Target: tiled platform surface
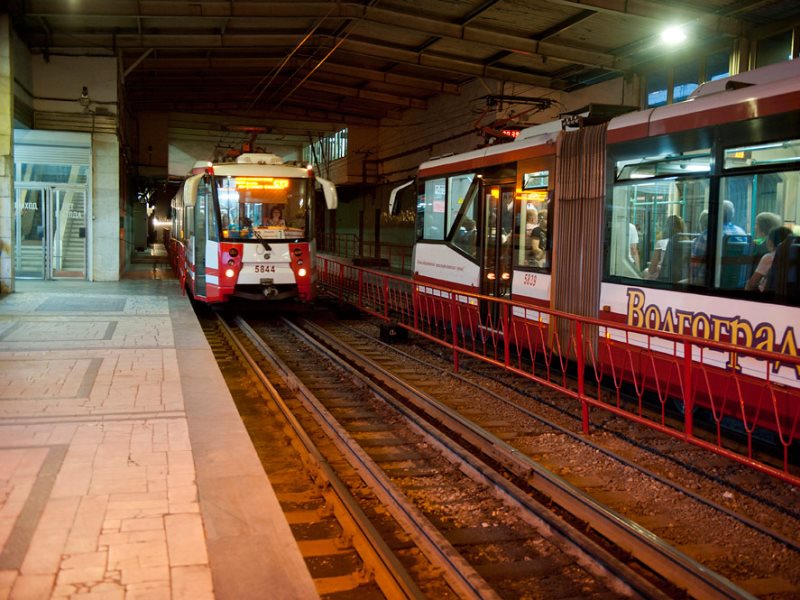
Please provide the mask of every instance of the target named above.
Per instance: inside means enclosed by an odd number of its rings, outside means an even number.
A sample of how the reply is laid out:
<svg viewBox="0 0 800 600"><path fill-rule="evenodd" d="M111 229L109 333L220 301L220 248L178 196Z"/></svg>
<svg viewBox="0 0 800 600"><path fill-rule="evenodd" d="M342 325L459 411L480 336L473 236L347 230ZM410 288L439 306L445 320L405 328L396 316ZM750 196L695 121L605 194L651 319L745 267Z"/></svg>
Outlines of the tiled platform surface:
<svg viewBox="0 0 800 600"><path fill-rule="evenodd" d="M308 599L318 595L187 299L162 264L144 262L131 270L130 277L115 283L17 281L16 292L0 299L0 598L23 600L54 598L107 599Z"/></svg>

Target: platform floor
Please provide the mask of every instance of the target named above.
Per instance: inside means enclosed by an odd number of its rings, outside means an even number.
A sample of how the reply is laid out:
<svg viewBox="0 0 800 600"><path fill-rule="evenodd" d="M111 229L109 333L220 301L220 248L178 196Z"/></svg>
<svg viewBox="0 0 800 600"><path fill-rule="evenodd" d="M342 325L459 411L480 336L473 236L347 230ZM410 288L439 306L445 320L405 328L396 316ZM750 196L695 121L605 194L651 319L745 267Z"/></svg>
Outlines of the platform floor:
<svg viewBox="0 0 800 600"><path fill-rule="evenodd" d="M138 257L121 282L105 283L78 281L16 281L16 292L0 298L0 598L23 600L58 598L105 599L307 599L319 596L186 296L182 296L163 256Z"/></svg>

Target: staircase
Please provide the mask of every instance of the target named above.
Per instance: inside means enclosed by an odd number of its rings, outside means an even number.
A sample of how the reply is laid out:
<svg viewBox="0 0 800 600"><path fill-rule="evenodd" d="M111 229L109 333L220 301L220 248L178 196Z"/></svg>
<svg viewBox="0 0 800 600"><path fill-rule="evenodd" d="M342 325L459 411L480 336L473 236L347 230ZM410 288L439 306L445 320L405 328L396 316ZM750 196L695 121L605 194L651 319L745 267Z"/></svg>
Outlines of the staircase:
<svg viewBox="0 0 800 600"><path fill-rule="evenodd" d="M84 197L82 193L67 192L66 200L62 206L60 217L63 221L60 266L56 261L54 275L59 277L70 276L78 276L83 277L85 273L85 238L80 236L81 228L85 228L85 215Z"/></svg>

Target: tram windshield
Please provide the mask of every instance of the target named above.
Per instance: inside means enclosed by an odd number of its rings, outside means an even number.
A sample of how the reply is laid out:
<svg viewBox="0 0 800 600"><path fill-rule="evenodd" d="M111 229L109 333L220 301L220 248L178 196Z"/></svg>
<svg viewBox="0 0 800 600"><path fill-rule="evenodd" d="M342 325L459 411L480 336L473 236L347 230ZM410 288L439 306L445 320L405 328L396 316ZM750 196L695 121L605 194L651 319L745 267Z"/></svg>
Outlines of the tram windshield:
<svg viewBox="0 0 800 600"><path fill-rule="evenodd" d="M292 178L241 176L216 176L217 196L219 201L222 235L222 239L304 239L306 235L307 214L311 197L310 192L309 180L304 178Z"/></svg>

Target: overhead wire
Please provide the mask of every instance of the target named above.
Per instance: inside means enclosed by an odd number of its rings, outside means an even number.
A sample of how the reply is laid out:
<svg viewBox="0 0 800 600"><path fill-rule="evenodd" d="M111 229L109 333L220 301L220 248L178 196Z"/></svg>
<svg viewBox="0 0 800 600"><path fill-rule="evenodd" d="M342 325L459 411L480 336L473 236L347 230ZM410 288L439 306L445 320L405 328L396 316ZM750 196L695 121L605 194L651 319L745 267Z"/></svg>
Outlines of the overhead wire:
<svg viewBox="0 0 800 600"><path fill-rule="evenodd" d="M365 16L363 15L357 19L352 21L346 28L346 30L342 36L319 62L276 104L275 108L279 107L295 93L308 79L320 67L325 63L328 59L341 45L350 35L358 24L364 20ZM379 0L372 0L365 6L365 10L378 4Z"/></svg>

